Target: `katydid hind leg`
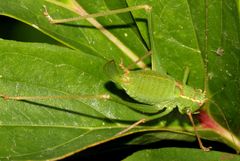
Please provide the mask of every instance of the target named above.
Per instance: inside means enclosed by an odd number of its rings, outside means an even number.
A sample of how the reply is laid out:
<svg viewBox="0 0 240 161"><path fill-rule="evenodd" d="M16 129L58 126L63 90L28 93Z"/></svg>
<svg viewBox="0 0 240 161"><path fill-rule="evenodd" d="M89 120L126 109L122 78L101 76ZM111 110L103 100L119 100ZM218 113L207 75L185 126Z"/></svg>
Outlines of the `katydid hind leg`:
<svg viewBox="0 0 240 161"><path fill-rule="evenodd" d="M0 98L1 97L5 100L13 100L17 101L28 100L38 100L55 99L110 99L110 95L106 94L92 95L63 95L47 96L10 96L2 94L0 94Z"/></svg>
<svg viewBox="0 0 240 161"><path fill-rule="evenodd" d="M134 6L123 8L112 10L110 10L98 13L88 14L83 15L76 17L62 19L58 19L52 18L48 11L46 6L44 4L44 16L48 19L50 23L54 23L54 24L70 22L75 21L82 20L90 18L94 18L106 16L118 14L123 13L139 10L145 10L147 12L151 12L151 7L148 5L142 5Z"/></svg>
<svg viewBox="0 0 240 161"><path fill-rule="evenodd" d="M136 127L141 124L146 122L146 119L142 119L129 126L123 130L116 134L116 136L121 135Z"/></svg>
<svg viewBox="0 0 240 161"><path fill-rule="evenodd" d="M152 12L152 7L146 4L142 4L144 5L131 6L123 8L111 10L106 11L97 13L89 14L87 12L83 14L78 13L82 16L80 16L71 18L57 19L53 18L49 13L46 6L44 4L44 13L43 11L44 16L48 19L50 23L55 24L63 23L81 20L89 20L94 18L112 15L129 12L140 10L144 10L147 14L147 22L149 35L150 43L150 48L154 47L153 37L152 30L152 20L151 16ZM152 51L148 51L148 53L141 58L137 59L134 60L135 64L141 68L146 68L146 65L141 61L150 55L153 50L155 53L154 48ZM97 26L94 27L98 28ZM141 64L143 65L140 65Z"/></svg>
<svg viewBox="0 0 240 161"><path fill-rule="evenodd" d="M172 108L168 108L166 109L162 112L158 114L156 114L151 117L141 119L138 121L134 123L118 133L115 135L121 135L131 130L141 124L143 124L150 121L158 119L170 113L173 109Z"/></svg>
<svg viewBox="0 0 240 161"><path fill-rule="evenodd" d="M141 61L152 55L152 51L148 51L147 53L138 59L138 60L131 64L127 66L127 69L131 69L134 65L139 63Z"/></svg>
<svg viewBox="0 0 240 161"><path fill-rule="evenodd" d="M121 58L120 65L119 63L120 68L124 71L125 74L129 73L129 69L130 71L133 67L133 66L137 64L148 57L152 55L152 51L148 51L146 54L141 57L136 61L132 63L126 67L124 64L123 60Z"/></svg>

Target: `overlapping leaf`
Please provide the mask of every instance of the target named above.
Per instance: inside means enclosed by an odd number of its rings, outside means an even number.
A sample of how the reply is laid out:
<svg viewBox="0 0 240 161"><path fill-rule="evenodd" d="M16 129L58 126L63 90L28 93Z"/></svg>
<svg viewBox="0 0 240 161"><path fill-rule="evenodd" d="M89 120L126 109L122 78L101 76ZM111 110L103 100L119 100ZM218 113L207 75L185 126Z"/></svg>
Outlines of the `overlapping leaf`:
<svg viewBox="0 0 240 161"><path fill-rule="evenodd" d="M189 85L207 90L209 100L205 108L208 112L209 118L214 118L219 123L228 130L217 133L228 133L229 137L232 134L227 132L229 130L239 137L239 129L238 118L239 112L238 108L240 91L239 90L239 49L240 44L239 37L239 27L237 7L237 3L226 1L184 1L179 2L174 0L166 1L157 0L148 4L153 7L152 15L154 32L155 48L155 52L153 56L153 62L156 70L164 70L176 79L181 80L183 76L183 70L187 65L190 69L190 76L188 82ZM130 5L146 4L145 1L139 1L129 0ZM204 125L210 120L201 119ZM142 17L142 14L136 13L136 18ZM232 140L232 144L238 144L237 141ZM213 128L213 126L203 126L206 128ZM206 137L213 139L206 133Z"/></svg>
<svg viewBox="0 0 240 161"><path fill-rule="evenodd" d="M95 143L108 139L113 136L122 129L127 127L128 125L121 127L120 121L137 120L143 117L143 115L132 110L126 106L100 98L101 95L108 92L105 87L107 80L102 70L106 61L102 60L97 57L74 51L64 48L41 44L21 43L12 41L0 40L1 51L0 54L1 59L0 63L1 69L0 76L1 92L1 96L57 96L70 96L70 99L46 99L42 100L36 99L28 99L25 101L18 101L1 99L1 143L4 143L0 150L2 159L9 158L18 160L30 158L39 159L44 159L58 157L76 150L90 146ZM80 96L80 97L72 99L71 96Z"/></svg>
<svg viewBox="0 0 240 161"><path fill-rule="evenodd" d="M106 61L101 58L120 60L122 58L129 62L129 55L114 44L113 39L105 36L100 29L96 29L90 24L84 20L58 25L51 25L43 14L45 5L52 17L60 18L76 16L79 12L73 9L79 9L79 5L92 14L106 10L125 7L127 4L116 1L97 1L85 3L79 0L77 5L74 0L62 1L46 0L30 1L26 0L22 1L11 0L0 2L0 13L20 20L55 38L64 44L78 51L45 45L35 44L29 44L1 41L1 66L0 81L2 88L1 93L11 95L39 96L64 95L98 95L108 93L122 95L120 91L110 83L103 73L102 69ZM178 80L182 80L184 68L188 66L191 70L189 84L197 88L208 87L208 94L211 99L212 103L205 107L208 111L208 115L214 118L227 129L226 133L230 134L229 129L237 136L239 127L237 118L238 114L239 94L239 58L237 54L239 50L239 28L237 7L234 2L192 1L164 1L156 0L150 4L153 8L153 30L155 45L153 56L153 67L157 70L164 70ZM1 141L8 147L2 147L2 159L10 158L14 160L33 159L43 159L56 158L89 147L112 138L119 131L128 125L121 125L127 121L138 120L146 116L122 104L108 100L89 98L71 100L61 99L38 100L18 102L1 100L2 109L1 114ZM142 55L146 53L146 47L131 15L125 14L97 18L106 29L126 47L132 50L135 55ZM164 117L162 121L142 130L149 130L149 133L129 142L139 144L167 139L162 135L161 131L171 131L168 136L174 139L191 140L192 137L180 132L189 127L187 117L178 115L175 110L171 115ZM234 142L209 131L209 128L201 134L207 138L226 142L237 149L239 148L238 142ZM146 22L144 18L143 25L139 28L147 45L149 40L147 33ZM130 6L147 3L144 1L131 1ZM137 23L143 19L142 12L141 16L135 19ZM89 56L85 54L95 55L101 57ZM207 68L207 77L204 73ZM151 135L151 139L147 139Z"/></svg>

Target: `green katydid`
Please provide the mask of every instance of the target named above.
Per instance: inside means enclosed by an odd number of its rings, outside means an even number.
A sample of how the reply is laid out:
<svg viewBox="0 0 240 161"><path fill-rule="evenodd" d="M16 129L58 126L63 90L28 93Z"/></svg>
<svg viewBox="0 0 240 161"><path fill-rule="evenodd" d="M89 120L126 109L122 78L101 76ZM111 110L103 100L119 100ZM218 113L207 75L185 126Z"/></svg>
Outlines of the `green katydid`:
<svg viewBox="0 0 240 161"><path fill-rule="evenodd" d="M111 61L106 64L104 68L106 73L111 79L114 82L120 85L125 90L128 95L136 100L145 104L143 108L141 105L136 109L145 113L156 113L164 109L164 111L149 118L144 118L135 124L130 128L134 127L140 123L161 117L171 112L176 106L181 114L186 114L188 115L193 126L201 149L205 151L209 151L209 148L204 147L199 137L191 115L193 113L200 109L207 99L204 92L199 89L195 89L187 85L186 84L189 73L188 67L184 75L183 83L177 81L173 78L165 73L161 73L150 70L146 70L130 71L121 64L120 63L120 68L122 68L123 72L120 71L114 62L115 61ZM144 9L149 13L152 7L145 5L143 6L138 6L130 8L116 10L108 12L104 14L99 13L94 15L89 15L74 19L67 20L66 18L61 21L53 20L46 11L45 14L49 19L53 23L60 23L82 19L120 13L131 11L133 10ZM48 96L44 97L10 97L2 96L6 99L22 100L27 99L42 99L49 98ZM154 43L151 36L151 19L149 18L150 24L149 22L150 42L154 53ZM101 99L112 99L107 95L102 95L98 97ZM51 98L66 98L68 97L54 96Z"/></svg>
<svg viewBox="0 0 240 161"><path fill-rule="evenodd" d="M201 149L205 151L209 151L209 148L204 147L198 135L194 122L192 118L192 114L200 109L200 108L207 100L205 93L200 89L195 89L187 85L186 84L189 73L189 69L187 67L185 72L183 81L182 83L177 81L169 75L160 73L152 70L142 70L130 71L121 64L120 66L124 72L120 72L117 67L114 61L110 61L110 62L106 64L104 68L111 80L121 86L126 92L130 96L136 100L147 105L135 107L135 109L141 111L145 113L157 113L162 110L165 110L159 114L154 115L146 120L144 119L140 120L136 125L143 122L161 117L170 113L176 106L180 113L188 115L193 126Z"/></svg>

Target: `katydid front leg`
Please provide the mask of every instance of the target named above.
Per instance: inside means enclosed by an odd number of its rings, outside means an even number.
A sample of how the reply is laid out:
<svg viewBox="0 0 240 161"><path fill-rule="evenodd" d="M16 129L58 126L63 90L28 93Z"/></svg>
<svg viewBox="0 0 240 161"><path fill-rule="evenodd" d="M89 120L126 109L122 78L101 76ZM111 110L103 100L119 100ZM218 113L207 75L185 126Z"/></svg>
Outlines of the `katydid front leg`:
<svg viewBox="0 0 240 161"><path fill-rule="evenodd" d="M211 151L209 150L213 147L205 147L202 142L197 130L196 126L192 117L192 113L190 112L188 113L187 114L194 129L195 135L197 138L198 143L200 148L204 151Z"/></svg>

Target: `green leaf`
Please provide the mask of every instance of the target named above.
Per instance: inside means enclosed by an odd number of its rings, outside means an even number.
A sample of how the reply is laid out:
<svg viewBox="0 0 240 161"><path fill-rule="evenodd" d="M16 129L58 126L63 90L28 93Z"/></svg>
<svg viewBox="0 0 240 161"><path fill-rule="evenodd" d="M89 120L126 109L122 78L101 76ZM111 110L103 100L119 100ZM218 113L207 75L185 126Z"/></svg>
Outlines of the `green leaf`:
<svg viewBox="0 0 240 161"><path fill-rule="evenodd" d="M97 22L90 23L85 20L56 25L50 24L48 20L44 15L44 6L46 6L49 13L53 18L72 18L80 15L87 11L94 13L101 11L109 10L108 5L112 4L116 6L117 1L113 3L109 2L107 4L102 1L94 2L96 1L89 1L84 3L78 3L74 0L62 1L62 2L55 0L37 0L33 2L28 0L11 0L7 1L2 1L0 7L0 14L3 15L9 16L24 22L41 31L71 48L83 51L89 54L100 56L109 60L123 58L128 64L130 61L135 61L138 59L138 55L144 55L147 51L140 37L136 33L137 31L132 24L134 23L129 14L124 16L127 24L122 20L122 18L115 15L111 16L98 18L102 25L101 29L97 30L91 24L97 25L99 23ZM124 7L122 3L119 7ZM102 27L106 25L106 28ZM114 45L113 41L116 42Z"/></svg>
<svg viewBox="0 0 240 161"><path fill-rule="evenodd" d="M201 161L209 160L214 161L224 160L231 161L236 161L240 160L240 159L239 155L237 155L221 152L214 151L208 152L204 152L198 149L182 148L161 148L163 149L145 150L144 150L137 152L125 159L123 160L126 161L137 161L135 160L142 161L146 161L144 160L153 161L157 161L155 160L162 161L170 160L173 161L190 161L194 160Z"/></svg>
<svg viewBox="0 0 240 161"><path fill-rule="evenodd" d="M122 51L121 47L125 46L133 51L137 56L145 55L149 37L145 21L144 11L136 11L135 21L129 13L97 18L114 37L121 41L123 45L112 41L113 39L103 35L103 32L84 20L55 25L49 23L43 14L44 10L43 5L47 7L49 14L55 18L66 18L80 15L79 11L74 10L81 6L90 13L95 13L116 8L123 8L127 4L116 1L90 1L86 2L78 0L79 4L74 0L57 1L53 0L38 0L34 1L24 0L8 0L0 3L0 14L12 17L24 22L58 40L75 51L61 47L38 44L29 44L6 41L1 41L0 54L0 72L1 95L19 96L92 95L110 94L115 99L107 100L91 98L63 99L30 100L28 101L0 100L1 107L1 141L7 146L0 149L2 159L9 158L15 160L30 160L34 159L43 160L62 157L115 138L115 134L137 121L148 116L131 109L125 101L130 101L125 93L109 82L102 69L107 59L115 59L118 63L122 57L127 65L134 60L130 58L128 51ZM239 136L239 92L239 18L237 1L180 1L172 0L168 1L160 0L135 2L131 0L130 6L149 3L153 8L153 28L155 47L152 59L153 69L165 71L177 80L181 81L183 77L183 71L186 66L190 67L191 72L188 82L192 87L206 89L209 102L202 108L206 111L199 114L200 122L198 128L202 136L207 139L224 142L239 151L240 147ZM129 143L145 144L146 140L151 143L164 139L182 140L191 141L194 135L186 116L181 116L176 109L169 115L144 126L139 126L128 133L137 132L147 134L129 141ZM138 29L134 24L144 21ZM167 130L169 135L164 135Z"/></svg>
<svg viewBox="0 0 240 161"><path fill-rule="evenodd" d="M113 139L120 137L115 135L136 121L148 116L138 112L125 105L124 101L117 101L102 99L98 97L103 94L112 94L106 87L108 80L103 71L103 67L106 61L94 56L75 51L65 48L56 46L37 43L24 43L2 40L0 42L0 85L1 87L0 94L4 99L8 96L31 96L24 101L8 100L0 99L1 111L0 113L1 133L0 141L5 145L0 148L1 153L0 158L3 160L7 158L14 160L43 160L61 158L71 154ZM128 144L137 144L150 143L165 139L171 135L172 139L191 141L195 137L185 133L178 132L170 127L175 126L179 124L178 120L187 120L173 114L166 116L160 123L156 122L151 124L156 126L140 126L130 133L141 131L145 132L140 137L131 140ZM50 96L66 96L70 99L65 99L61 98L57 99ZM183 130L188 123L181 121L182 126ZM48 97L48 99L39 99L40 96ZM166 125L168 119L168 128Z"/></svg>
<svg viewBox="0 0 240 161"><path fill-rule="evenodd" d="M227 141L229 145L238 146L239 142L237 138L231 139L235 137L233 133L239 138L239 125L238 120L240 99L239 98L240 92L239 88L240 82L239 70L240 34L239 18L238 9L238 5L237 1L187 1L186 0L180 1L172 0L168 1L160 0L146 2L153 7L152 12L154 39L156 47L152 59L154 69L159 70L164 70L179 81L182 81L184 69L187 65L190 69L190 76L187 83L193 87L205 89L207 93L209 100L203 109L207 111L208 118L203 114L199 115L203 129L202 135L209 139L215 140L217 136L211 137L208 134L210 130L214 131L230 142ZM130 5L135 5L146 4L144 0L137 1L133 0L128 0ZM140 19L143 15L139 12L134 14L135 19ZM220 125L226 129L213 129Z"/></svg>
<svg viewBox="0 0 240 161"><path fill-rule="evenodd" d="M1 132L0 142L5 144L0 148L1 154L0 159L8 158L12 160L30 160L35 159L46 160L50 158L55 158L62 157L67 154L79 150L104 142L130 125L121 125L121 121L136 120L144 117L142 113L137 113L133 110L125 105L103 99L97 98L101 95L109 92L105 87L107 80L103 71L103 67L106 61L97 57L74 51L66 48L43 44L33 43L21 43L12 41L0 40L0 66L1 70L0 75L1 96L49 96L49 99L46 99L30 98L25 101L6 100L0 99L1 110L0 114ZM51 98L51 96L69 96L71 99L60 99Z"/></svg>

